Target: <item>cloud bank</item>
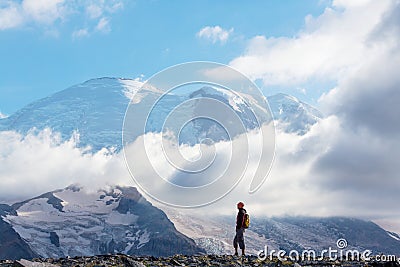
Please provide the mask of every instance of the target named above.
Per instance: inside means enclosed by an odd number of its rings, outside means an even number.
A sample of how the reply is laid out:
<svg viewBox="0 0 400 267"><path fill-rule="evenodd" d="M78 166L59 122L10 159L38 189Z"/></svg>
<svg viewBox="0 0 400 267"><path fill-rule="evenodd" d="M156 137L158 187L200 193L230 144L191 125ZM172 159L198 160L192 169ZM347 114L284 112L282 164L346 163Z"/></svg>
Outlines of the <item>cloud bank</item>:
<svg viewBox="0 0 400 267"><path fill-rule="evenodd" d="M63 141L60 135L51 131L49 128L37 133L32 132L24 136L12 131L0 131L0 200L6 202L20 201L46 192L65 187L71 184L79 183L88 189L96 190L109 184L129 184L131 181L128 174L122 157L111 152L105 149L93 154L88 149L76 148L79 141L79 135L72 136L70 140Z"/></svg>
<svg viewBox="0 0 400 267"><path fill-rule="evenodd" d="M331 116L314 125L308 133L302 136L281 132L277 133L277 146L275 162L265 183L254 195L248 193L255 167L254 155L250 155L250 161L242 180L234 190L216 203L195 210L195 212L205 212L211 208L216 214L231 214L234 209L234 204L239 201L244 201L253 215L275 216L288 215L334 216L338 215L385 221L388 228L395 230L400 219L397 213L398 193L400 189L400 184L397 178L396 158L400 155L395 155L390 163L385 160L391 148L388 144L382 145L370 136L350 135L337 116ZM77 148L78 138L74 135L70 140L61 141L59 135L47 129L37 134L29 134L24 137L14 132L0 132L0 190L1 202L21 200L74 183L78 183L92 190L115 184L137 186L131 179L122 154L106 150L102 150L93 154L89 150ZM153 165L166 175L167 180L179 184L185 178L185 185L190 184L190 179L171 168L161 151L161 134L146 134L147 142L150 143L148 154ZM153 179L148 171L140 170L140 166L146 166L139 156L134 164L139 168L135 173L141 173L142 179ZM198 147L186 147L182 148L186 158L196 158L199 152ZM208 171L196 176L196 185L202 180L207 183L213 174ZM218 155L228 155L230 147L221 143L216 145ZM156 205L163 206L149 196L144 195ZM214 168L218 173L226 166L222 165ZM232 157L232 167L236 166L235 157ZM260 146L258 142L253 140L252 146ZM400 141L395 142L390 145L399 146ZM135 143L128 149L135 150ZM164 183L160 183L161 190ZM251 133L248 137L252 139Z"/></svg>

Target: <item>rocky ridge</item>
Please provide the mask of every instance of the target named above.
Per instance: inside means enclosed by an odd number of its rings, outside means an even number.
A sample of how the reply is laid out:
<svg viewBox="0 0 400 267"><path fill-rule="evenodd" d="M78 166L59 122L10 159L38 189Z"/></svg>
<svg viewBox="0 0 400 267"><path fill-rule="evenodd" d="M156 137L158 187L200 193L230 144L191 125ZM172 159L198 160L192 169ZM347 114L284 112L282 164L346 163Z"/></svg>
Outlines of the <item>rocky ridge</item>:
<svg viewBox="0 0 400 267"><path fill-rule="evenodd" d="M95 192L91 192L77 186L70 186L63 189L52 191L22 202L16 203L11 206L5 205L0 205L0 259L30 259L35 257L56 258L72 257L85 255L112 254L119 253L135 255L171 256L177 253L192 254L205 252L200 248L189 238L178 232L165 213L155 207L149 202L133 187L116 187Z"/></svg>
<svg viewBox="0 0 400 267"><path fill-rule="evenodd" d="M396 267L400 266L399 262L394 261L380 262L373 260L369 262L361 261L331 261L327 259L316 261L303 261L295 262L287 258L281 261L277 258L263 260L259 259L255 256L240 257L228 255L197 255L193 256L177 255L166 257L157 257L149 256L133 257L121 254L115 255L104 255L88 257L81 257L54 259L53 258L45 259L33 259L32 261L24 260L19 260L15 261L7 260L0 261L0 267L32 267L36 266L49 267L61 266L65 267L76 266L124 266L133 267L156 266L207 266L229 266L233 267L246 266L256 266L260 267L265 266L273 267L290 266L298 267L305 266L358 266L369 266Z"/></svg>

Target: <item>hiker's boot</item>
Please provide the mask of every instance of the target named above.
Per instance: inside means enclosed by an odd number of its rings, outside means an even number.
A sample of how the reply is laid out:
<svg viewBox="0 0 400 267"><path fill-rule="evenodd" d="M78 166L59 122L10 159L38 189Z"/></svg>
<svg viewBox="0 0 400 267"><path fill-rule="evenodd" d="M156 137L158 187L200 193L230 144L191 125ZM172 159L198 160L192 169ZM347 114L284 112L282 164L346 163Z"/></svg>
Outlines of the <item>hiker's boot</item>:
<svg viewBox="0 0 400 267"><path fill-rule="evenodd" d="M245 257L245 249L242 249L242 256Z"/></svg>
<svg viewBox="0 0 400 267"><path fill-rule="evenodd" d="M235 247L235 251L234 256L238 256L238 252L237 247Z"/></svg>

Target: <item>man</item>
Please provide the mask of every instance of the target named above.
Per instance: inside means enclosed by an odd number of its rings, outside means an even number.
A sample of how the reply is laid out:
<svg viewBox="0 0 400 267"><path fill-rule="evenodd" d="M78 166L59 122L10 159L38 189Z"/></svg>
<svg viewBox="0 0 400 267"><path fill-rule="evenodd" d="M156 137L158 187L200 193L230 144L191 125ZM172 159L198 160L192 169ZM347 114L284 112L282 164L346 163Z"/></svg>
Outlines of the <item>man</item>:
<svg viewBox="0 0 400 267"><path fill-rule="evenodd" d="M237 203L238 212L236 220L236 234L234 238L233 243L235 250L235 256L238 256L238 244L242 252L242 256L245 256L244 231L245 233L244 223L246 211L244 208L244 203L242 202Z"/></svg>

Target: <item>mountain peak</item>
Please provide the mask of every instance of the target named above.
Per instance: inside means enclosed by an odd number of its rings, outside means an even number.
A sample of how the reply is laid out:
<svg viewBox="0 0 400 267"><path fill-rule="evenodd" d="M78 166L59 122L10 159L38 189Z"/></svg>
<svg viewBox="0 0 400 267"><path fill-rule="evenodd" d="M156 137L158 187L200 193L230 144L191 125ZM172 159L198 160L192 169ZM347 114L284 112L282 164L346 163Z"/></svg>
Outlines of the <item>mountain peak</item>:
<svg viewBox="0 0 400 267"><path fill-rule="evenodd" d="M69 140L76 132L80 136L78 146L83 147L89 147L95 152L107 147L119 152L122 147L122 129L125 113L130 100L135 96L135 104L139 105L152 103L163 93L155 88L147 88L141 91L137 91L143 84L140 80L106 77L101 78L92 79L80 84L75 85L52 95L34 102L6 118L0 120L0 130L13 130L26 135L33 127L39 131L48 128L55 132L59 132L63 140ZM295 98L286 94L278 94L267 98L275 119L284 131L299 134L305 134L310 127L323 116L318 110ZM250 129L255 127L250 111L237 95L227 90L206 86L193 93L192 98L197 94L203 94L224 102L231 107L240 116ZM163 124L165 117L175 106L183 101L181 96L169 95L158 102L162 105L156 114L148 120L149 131L159 131ZM192 130L188 128L187 135L186 141L195 142ZM212 132L207 133L216 140L220 140L220 134L225 132L220 130L217 134ZM271 118L263 118L267 121ZM208 132L209 125L205 132Z"/></svg>
<svg viewBox="0 0 400 267"><path fill-rule="evenodd" d="M65 190L70 190L74 192L78 192L83 189L83 186L79 185L81 184L75 183L73 184L72 184L66 187Z"/></svg>
<svg viewBox="0 0 400 267"><path fill-rule="evenodd" d="M103 77L93 78L85 81L85 82L82 83L84 84L91 83L95 83L105 81L118 81L122 78L113 77L109 77L105 76Z"/></svg>
<svg viewBox="0 0 400 267"><path fill-rule="evenodd" d="M296 97L282 93L279 93L274 95L267 97L269 104L273 114L274 119L277 123L276 124L277 128L290 133L294 133L302 135L308 132L311 126L317 122L324 117L322 113L318 110L310 105L297 99Z"/></svg>

